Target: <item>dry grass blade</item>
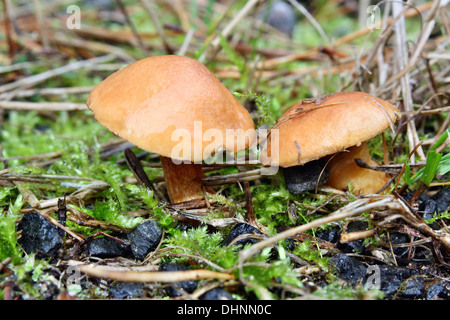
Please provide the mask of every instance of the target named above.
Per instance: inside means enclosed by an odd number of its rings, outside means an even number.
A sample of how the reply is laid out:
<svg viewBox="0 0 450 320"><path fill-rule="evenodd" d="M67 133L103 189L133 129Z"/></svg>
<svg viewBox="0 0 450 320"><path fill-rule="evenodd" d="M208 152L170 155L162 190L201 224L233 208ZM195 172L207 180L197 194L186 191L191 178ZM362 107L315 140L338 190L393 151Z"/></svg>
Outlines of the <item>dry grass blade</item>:
<svg viewBox="0 0 450 320"><path fill-rule="evenodd" d="M212 270L201 269L185 271L159 271L151 272L139 271L141 272L134 271L112 270L109 268L106 270L100 267L93 265L78 265L80 271L90 276L124 282L137 282L141 283L158 282L175 282L191 280L211 279L230 280L235 280L234 274L211 271Z"/></svg>
<svg viewBox="0 0 450 320"><path fill-rule="evenodd" d="M27 89L25 90L14 90L14 98L21 98L28 97L36 95L40 95L44 96L49 95L53 96L54 95L77 94L82 93L89 93L95 86L89 86L87 87L75 87L53 88ZM6 99L11 95L7 92L0 95L0 100Z"/></svg>
<svg viewBox="0 0 450 320"><path fill-rule="evenodd" d="M376 230L374 229L368 229L370 230L357 231L349 233L345 233L341 234L339 242L341 243L345 243L352 242L352 241L364 239L372 237L375 233Z"/></svg>
<svg viewBox="0 0 450 320"><path fill-rule="evenodd" d="M398 72L404 71L408 64L408 55L405 25L405 20L402 13L403 5L395 2L393 5L393 14L396 16L400 16L400 20L395 25L395 43L394 52L396 57L397 67ZM401 78L401 86L403 98L403 105L406 111L412 111L412 99L410 87L410 75L408 72L404 72L404 74ZM409 144L409 150L412 150L414 146L418 143L417 131L414 122L408 122L407 127L407 132ZM423 161L424 158L424 153L420 147L420 154ZM410 159L412 163L416 162L413 154Z"/></svg>
<svg viewBox="0 0 450 320"><path fill-rule="evenodd" d="M0 109L11 110L22 110L33 111L31 110L40 111L68 111L87 110L87 105L82 103L60 102L36 102L14 101L0 101Z"/></svg>
<svg viewBox="0 0 450 320"><path fill-rule="evenodd" d="M157 32L160 37L167 54L173 54L173 50L169 45L165 36L164 31L159 21L158 16L154 9L153 9L152 5L149 0L140 0L141 3L149 15Z"/></svg>
<svg viewBox="0 0 450 320"><path fill-rule="evenodd" d="M54 184L53 180L80 180L89 181L89 184L77 184L66 182L60 182L60 185L77 190L67 196L67 201L78 201L84 199L84 198L101 191L109 187L109 184L103 181L88 178L51 175L29 175L9 173L8 169L0 171L0 181L5 180L10 181L15 184L20 192L24 197L25 200L34 208L38 208L42 209L57 206L58 200L60 198L44 199L40 200L35 196L33 192L21 186L21 182L29 182L47 184Z"/></svg>
<svg viewBox="0 0 450 320"><path fill-rule="evenodd" d="M329 43L330 41L328 37L325 32L320 25L312 15L308 12L306 8L297 1L293 0L288 0L291 4L307 18L317 31L320 35L325 43Z"/></svg>
<svg viewBox="0 0 450 320"><path fill-rule="evenodd" d="M74 62L58 68L53 69L28 77L20 79L11 83L6 84L0 87L0 93L8 91L19 88L25 88L33 86L53 77L55 77L65 73L77 70L81 68L88 67L93 65L102 63L113 60L116 56L112 54L107 55L90 59L79 61Z"/></svg>
<svg viewBox="0 0 450 320"><path fill-rule="evenodd" d="M226 38L236 26L250 11L260 0L249 0L245 5L234 17L223 29L220 35L215 38L211 41L210 45L206 51L200 56L198 60L203 63L207 64L216 54L220 43L220 37Z"/></svg>
<svg viewBox="0 0 450 320"><path fill-rule="evenodd" d="M129 15L124 5L121 0L115 0L115 2L119 8L123 15L127 24L128 24L131 30L137 41L138 45L143 52L148 56L150 53L145 45L142 40L141 37Z"/></svg>
<svg viewBox="0 0 450 320"><path fill-rule="evenodd" d="M213 185L230 184L247 181L252 181L261 179L267 176L261 175L261 169L251 170L237 173L222 175L215 175L203 177L198 180L203 181L205 185Z"/></svg>

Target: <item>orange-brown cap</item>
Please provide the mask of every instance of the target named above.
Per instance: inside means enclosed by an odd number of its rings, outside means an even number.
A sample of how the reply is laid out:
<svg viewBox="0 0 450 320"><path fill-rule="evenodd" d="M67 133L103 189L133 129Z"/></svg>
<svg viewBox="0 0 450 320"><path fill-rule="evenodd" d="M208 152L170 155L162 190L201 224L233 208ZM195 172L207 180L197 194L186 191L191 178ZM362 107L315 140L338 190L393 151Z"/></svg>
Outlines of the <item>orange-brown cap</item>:
<svg viewBox="0 0 450 320"><path fill-rule="evenodd" d="M115 134L129 141L142 149L178 160L202 161L205 148L216 150L220 148L226 149L228 139L229 146L241 136L243 131L248 132L248 141L242 146L235 148L234 152L247 148L256 141L255 126L251 116L214 74L198 61L188 57L172 55L151 57L140 60L112 74L95 87L88 97L87 105L94 112L95 119ZM180 150L183 141L192 147L190 153ZM172 153L175 147L179 151L174 157ZM231 133L240 131L241 132L232 138ZM223 135L223 139L216 138L219 132ZM228 129L229 135L225 137Z"/></svg>
<svg viewBox="0 0 450 320"><path fill-rule="evenodd" d="M261 154L261 161L263 165L278 165L282 167L287 167L304 164L310 161L335 153L344 149L361 143L381 133L400 118L400 112L395 106L381 99L362 92L342 92L327 95L313 100L307 99L293 106L282 115L272 129L278 129L279 139L279 147L272 147L270 138L263 148ZM278 156L280 160L275 163L272 161ZM278 153L272 157L271 150Z"/></svg>
<svg viewBox="0 0 450 320"><path fill-rule="evenodd" d="M329 172L329 178L326 184L336 189L344 189L348 187L349 183L352 185L354 194L368 194L375 193L382 189L390 179L388 174L378 171L359 167L355 161L356 158L362 160L370 166L375 166L379 164L370 157L369 149L366 141L359 146L350 147L347 151L338 153L332 156L331 160L328 162Z"/></svg>

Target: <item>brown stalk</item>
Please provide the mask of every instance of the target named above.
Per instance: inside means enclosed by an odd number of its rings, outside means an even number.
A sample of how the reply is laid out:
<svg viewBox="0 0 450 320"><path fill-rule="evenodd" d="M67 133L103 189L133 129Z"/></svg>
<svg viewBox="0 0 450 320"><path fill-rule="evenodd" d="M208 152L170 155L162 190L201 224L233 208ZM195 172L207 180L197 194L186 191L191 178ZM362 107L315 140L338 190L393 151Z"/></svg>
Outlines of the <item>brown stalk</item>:
<svg viewBox="0 0 450 320"><path fill-rule="evenodd" d="M254 226L256 226L256 222L255 218L254 213L252 202L252 197L249 182L245 181L247 182L244 182L245 198L247 208L248 216L248 223Z"/></svg>

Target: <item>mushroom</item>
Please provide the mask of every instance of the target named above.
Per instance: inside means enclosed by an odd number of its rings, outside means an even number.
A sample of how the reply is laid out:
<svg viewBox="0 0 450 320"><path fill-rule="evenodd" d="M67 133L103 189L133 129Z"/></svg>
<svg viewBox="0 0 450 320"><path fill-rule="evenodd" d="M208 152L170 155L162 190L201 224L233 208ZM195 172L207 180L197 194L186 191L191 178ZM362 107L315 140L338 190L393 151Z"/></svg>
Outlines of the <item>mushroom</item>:
<svg viewBox="0 0 450 320"><path fill-rule="evenodd" d="M278 129L279 143L278 148L273 148L271 139L268 139L261 152L261 163L266 166L274 166L289 167L303 165L311 161L323 158L328 156L330 176L327 183L332 187L343 189L351 182L355 194L364 194L377 192L387 181L388 176L383 173L368 169L359 168L353 158L359 158L371 164L368 147L364 142L374 137L385 130L399 120L401 115L398 109L391 104L381 99L362 92L341 92L331 94L315 99L306 99L288 109L278 120L271 130ZM350 147L349 152L337 153L346 149ZM271 155L271 150L279 151L276 154Z"/></svg>
<svg viewBox="0 0 450 320"><path fill-rule="evenodd" d="M184 56L167 55L144 58L112 74L94 88L88 98L87 105L92 110L97 121L114 133L144 150L160 155L167 190L171 203L178 203L202 199L204 195L203 184L198 179L204 176L202 168L202 161L219 150L226 150L234 153L248 148L256 142L255 125L249 113L236 99L214 74L198 61ZM244 140L242 143L242 132L246 132Z"/></svg>

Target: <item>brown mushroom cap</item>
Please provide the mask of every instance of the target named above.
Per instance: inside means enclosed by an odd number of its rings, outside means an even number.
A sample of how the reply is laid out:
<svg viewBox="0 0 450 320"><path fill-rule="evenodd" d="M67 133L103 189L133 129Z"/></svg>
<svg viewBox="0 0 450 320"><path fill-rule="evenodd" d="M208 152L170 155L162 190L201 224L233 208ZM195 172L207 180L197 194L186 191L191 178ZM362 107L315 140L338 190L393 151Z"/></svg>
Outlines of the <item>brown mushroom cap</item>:
<svg viewBox="0 0 450 320"><path fill-rule="evenodd" d="M305 100L293 106L283 114L272 129L278 129L279 136L278 163L271 162L271 141L264 145L261 155L261 161L263 165L278 165L282 167L287 167L304 164L310 161L335 153L344 149L361 143L381 133L400 118L400 112L395 106L381 99L362 92L343 92L330 94L313 100Z"/></svg>
<svg viewBox="0 0 450 320"><path fill-rule="evenodd" d="M390 179L388 174L378 171L359 167L354 159L360 159L370 166L375 166L379 164L376 161L370 158L369 149L367 143L365 142L359 146L355 146L350 148L346 151L338 153L330 157L332 157L328 163L329 171L329 178L326 184L336 189L346 189L351 182L354 194L371 194L380 191Z"/></svg>
<svg viewBox="0 0 450 320"><path fill-rule="evenodd" d="M257 139L254 130L254 123L246 109L241 105L215 75L197 60L182 56L169 55L151 57L140 60L114 73L94 88L88 98L87 105L92 110L97 121L119 136L129 141L142 149L167 157L179 160L188 160L198 162L204 160L199 152L172 156L172 149L180 143L181 138L171 138L176 129L186 129L191 138L191 146L200 146L202 153L206 147L213 149L222 148L227 149L225 135L228 130L253 130L244 146L240 148L235 148L234 152L248 148ZM194 121L201 121L201 131L203 140L208 129L215 129L222 133L224 137L222 141L203 141L194 135ZM235 141L237 137L227 138Z"/></svg>

